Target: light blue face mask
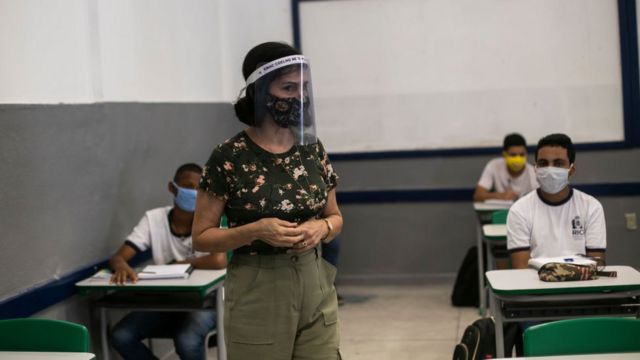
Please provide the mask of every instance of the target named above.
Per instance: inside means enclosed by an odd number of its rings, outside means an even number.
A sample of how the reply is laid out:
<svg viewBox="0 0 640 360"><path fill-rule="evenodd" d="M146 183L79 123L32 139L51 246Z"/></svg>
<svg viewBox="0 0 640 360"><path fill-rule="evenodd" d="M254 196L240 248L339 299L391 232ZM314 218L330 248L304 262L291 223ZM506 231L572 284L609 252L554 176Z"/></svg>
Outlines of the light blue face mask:
<svg viewBox="0 0 640 360"><path fill-rule="evenodd" d="M181 210L189 212L194 212L195 210L196 202L197 190L180 187L174 182L172 182L177 189L177 194L175 198L175 203Z"/></svg>

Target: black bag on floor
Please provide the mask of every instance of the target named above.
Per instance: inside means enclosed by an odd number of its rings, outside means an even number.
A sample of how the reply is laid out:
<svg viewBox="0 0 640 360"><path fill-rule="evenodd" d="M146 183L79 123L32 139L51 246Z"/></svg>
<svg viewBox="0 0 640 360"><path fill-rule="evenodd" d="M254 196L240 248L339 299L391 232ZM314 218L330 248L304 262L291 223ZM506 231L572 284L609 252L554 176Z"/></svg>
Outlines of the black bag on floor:
<svg viewBox="0 0 640 360"><path fill-rule="evenodd" d="M460 343L455 346L453 360L479 360L496 358L495 335L495 323L493 318L482 318L475 321L465 329ZM516 354L521 357L523 353L522 338L522 333L517 323L506 323L504 330L505 357L510 357L514 346L516 347Z"/></svg>
<svg viewBox="0 0 640 360"><path fill-rule="evenodd" d="M468 250L460 267L458 272L451 297L452 305L457 306L472 306L479 307L478 271L477 246L473 246Z"/></svg>

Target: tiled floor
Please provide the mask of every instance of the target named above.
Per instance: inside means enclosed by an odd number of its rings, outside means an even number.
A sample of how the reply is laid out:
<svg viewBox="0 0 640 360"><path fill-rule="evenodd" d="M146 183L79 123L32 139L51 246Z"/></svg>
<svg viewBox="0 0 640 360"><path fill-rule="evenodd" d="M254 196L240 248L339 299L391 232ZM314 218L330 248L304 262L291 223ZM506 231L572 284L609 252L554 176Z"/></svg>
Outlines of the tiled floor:
<svg viewBox="0 0 640 360"><path fill-rule="evenodd" d="M456 308L450 305L450 296L452 288L452 281L434 281L434 284L408 285L341 285L338 289L345 299L345 303L339 310L341 329L341 350L344 358L348 360L382 360L451 359L454 346L459 340L465 327L479 317L477 309L471 308ZM208 359L215 359L215 348L211 348Z"/></svg>
<svg viewBox="0 0 640 360"><path fill-rule="evenodd" d="M475 308L456 308L450 305L451 283L440 283L425 285L375 286L343 286L338 289L346 299L346 303L340 309L342 352L345 358L353 360L359 359L376 360L451 359L454 346L459 340L465 327L480 316Z"/></svg>

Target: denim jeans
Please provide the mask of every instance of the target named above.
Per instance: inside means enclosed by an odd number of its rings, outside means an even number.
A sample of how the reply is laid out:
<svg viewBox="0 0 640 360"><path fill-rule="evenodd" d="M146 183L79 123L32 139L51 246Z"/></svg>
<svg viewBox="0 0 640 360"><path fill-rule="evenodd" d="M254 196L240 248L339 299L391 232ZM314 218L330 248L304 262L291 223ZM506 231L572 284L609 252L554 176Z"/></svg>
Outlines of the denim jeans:
<svg viewBox="0 0 640 360"><path fill-rule="evenodd" d="M152 359L157 359L149 349L141 341L148 338L172 338L177 353L182 360L201 360L205 359L204 339L211 330L215 329L216 321L216 313L211 311L196 311L192 312L131 312L115 325L111 333L111 344L125 360L133 359L137 360Z"/></svg>

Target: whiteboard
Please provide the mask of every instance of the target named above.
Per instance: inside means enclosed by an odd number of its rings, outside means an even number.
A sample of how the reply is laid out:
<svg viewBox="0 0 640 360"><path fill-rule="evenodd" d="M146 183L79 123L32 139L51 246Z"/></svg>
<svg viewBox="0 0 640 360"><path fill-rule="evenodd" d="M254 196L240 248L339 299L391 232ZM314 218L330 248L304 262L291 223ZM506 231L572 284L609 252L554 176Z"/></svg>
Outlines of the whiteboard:
<svg viewBox="0 0 640 360"><path fill-rule="evenodd" d="M301 48L311 63L319 134L328 149L334 153L379 151L443 149L500 146L505 134L516 131L522 133L531 145L543 136L555 132L564 132L580 143L624 141L624 131L617 0L345 0L339 1L302 1L299 7Z"/></svg>

